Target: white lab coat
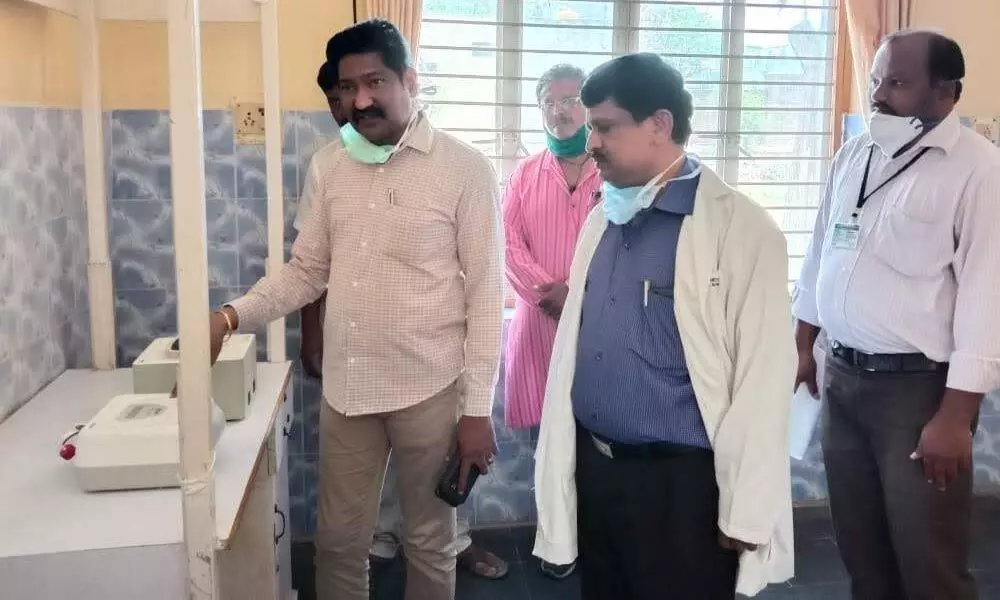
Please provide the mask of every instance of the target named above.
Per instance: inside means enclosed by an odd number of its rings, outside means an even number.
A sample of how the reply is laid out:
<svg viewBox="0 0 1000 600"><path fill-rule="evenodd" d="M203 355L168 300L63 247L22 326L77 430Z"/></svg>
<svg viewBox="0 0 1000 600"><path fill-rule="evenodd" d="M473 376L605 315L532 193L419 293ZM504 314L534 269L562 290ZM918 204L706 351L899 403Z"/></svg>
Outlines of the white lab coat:
<svg viewBox="0 0 1000 600"><path fill-rule="evenodd" d="M756 551L742 554L736 592L752 596L770 584L789 580L794 574L788 420L796 362L789 297L786 243L782 233L763 208L722 182L710 169L703 168L692 214L684 220L678 241L674 290L676 318L697 401L714 450L717 482L720 490L719 527L727 536L759 545ZM575 423L570 396L575 367L583 289L591 259L606 228L607 219L599 205L589 217L577 245L569 280L569 294L561 317L551 361L536 457L535 481L538 522L534 554L549 563L569 564L577 558L577 497L575 483Z"/></svg>

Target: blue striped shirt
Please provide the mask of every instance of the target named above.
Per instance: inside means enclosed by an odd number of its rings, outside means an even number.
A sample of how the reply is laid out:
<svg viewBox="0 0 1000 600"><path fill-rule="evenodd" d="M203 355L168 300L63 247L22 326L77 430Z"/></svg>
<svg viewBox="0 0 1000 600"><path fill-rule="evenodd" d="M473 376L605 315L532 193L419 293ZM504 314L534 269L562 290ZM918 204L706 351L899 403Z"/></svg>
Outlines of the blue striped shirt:
<svg viewBox="0 0 1000 600"><path fill-rule="evenodd" d="M620 226L609 224L590 263L584 294L572 397L575 416L586 429L611 441L629 444L668 442L706 448L710 446L687 367L674 313L673 290L677 244L683 219L692 213L699 177L672 182L658 197L650 208L638 214L630 223ZM696 159L688 157L681 174L691 174L698 165ZM646 280L650 290L645 294Z"/></svg>

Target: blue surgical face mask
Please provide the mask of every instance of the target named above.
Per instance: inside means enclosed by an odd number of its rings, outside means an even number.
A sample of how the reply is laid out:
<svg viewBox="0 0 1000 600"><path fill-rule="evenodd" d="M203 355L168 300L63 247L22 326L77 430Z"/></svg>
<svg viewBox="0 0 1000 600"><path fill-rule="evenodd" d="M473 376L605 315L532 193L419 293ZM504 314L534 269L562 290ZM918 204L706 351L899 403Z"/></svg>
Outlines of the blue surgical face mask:
<svg viewBox="0 0 1000 600"><path fill-rule="evenodd" d="M700 165L693 173L669 180L660 181L665 173L669 172L681 161L685 159L686 154L682 154L661 173L642 186L635 186L623 188L616 187L606 181L602 185L602 191L603 209L609 221L617 225L623 225L629 222L641 211L649 208L652 204L658 191L671 181L690 178L700 173Z"/></svg>

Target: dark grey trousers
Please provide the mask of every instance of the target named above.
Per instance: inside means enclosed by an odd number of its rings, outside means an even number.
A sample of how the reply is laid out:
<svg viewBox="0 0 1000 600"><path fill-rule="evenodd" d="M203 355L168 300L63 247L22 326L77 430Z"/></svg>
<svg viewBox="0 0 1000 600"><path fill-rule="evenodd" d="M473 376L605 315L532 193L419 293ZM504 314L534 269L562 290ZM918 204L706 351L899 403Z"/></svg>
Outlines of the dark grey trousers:
<svg viewBox="0 0 1000 600"><path fill-rule="evenodd" d="M946 373L880 374L864 372L828 354L823 385L825 403L823 433L823 448L835 535L839 550L850 576L853 600L976 600L976 586L967 568L972 487L972 473L965 473L945 491L938 491L924 476L920 462L909 459L919 441L922 429L938 410L945 386Z"/></svg>

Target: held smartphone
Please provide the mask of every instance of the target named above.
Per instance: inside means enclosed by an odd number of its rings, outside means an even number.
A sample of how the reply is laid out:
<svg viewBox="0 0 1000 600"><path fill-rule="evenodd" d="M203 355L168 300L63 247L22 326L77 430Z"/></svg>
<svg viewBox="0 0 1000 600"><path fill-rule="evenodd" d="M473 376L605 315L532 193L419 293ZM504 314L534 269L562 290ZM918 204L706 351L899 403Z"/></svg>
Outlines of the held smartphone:
<svg viewBox="0 0 1000 600"><path fill-rule="evenodd" d="M463 494L458 491L461 461L457 448L448 459L445 464L444 470L435 489L435 495L443 501L453 507L458 507L466 501L474 485L481 473L477 465L472 465L467 476L466 489Z"/></svg>

